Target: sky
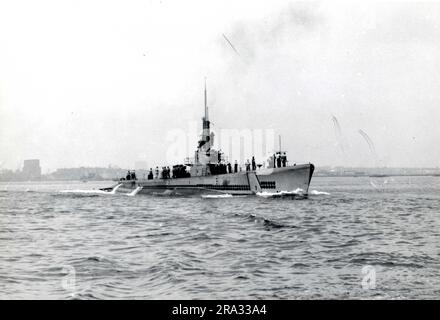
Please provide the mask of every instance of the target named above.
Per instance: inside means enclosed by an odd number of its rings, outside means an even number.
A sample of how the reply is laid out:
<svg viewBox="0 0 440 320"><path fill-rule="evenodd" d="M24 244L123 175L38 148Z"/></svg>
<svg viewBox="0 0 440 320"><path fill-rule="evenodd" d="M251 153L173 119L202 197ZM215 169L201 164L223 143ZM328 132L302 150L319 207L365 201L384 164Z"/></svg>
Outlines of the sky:
<svg viewBox="0 0 440 320"><path fill-rule="evenodd" d="M217 132L227 129L274 132L275 140L281 134L283 146L292 162L311 162L318 166L367 166L438 167L440 157L440 2L398 1L170 1L80 1L28 1L0 1L0 168L20 169L24 159L39 158L44 174L61 167L98 166L115 165L131 169L136 161L145 161L152 166L170 164L169 150L177 143L173 136L178 131L188 135L185 149L191 156L194 151L203 113L203 94L205 78L207 82L209 114L213 129Z"/></svg>

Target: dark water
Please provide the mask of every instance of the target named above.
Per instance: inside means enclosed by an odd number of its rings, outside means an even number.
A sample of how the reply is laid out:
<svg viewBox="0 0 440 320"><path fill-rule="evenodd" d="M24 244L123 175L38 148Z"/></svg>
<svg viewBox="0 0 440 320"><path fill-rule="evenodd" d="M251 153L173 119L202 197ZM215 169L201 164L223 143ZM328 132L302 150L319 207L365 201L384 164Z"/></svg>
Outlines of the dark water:
<svg viewBox="0 0 440 320"><path fill-rule="evenodd" d="M440 297L440 177L395 177L391 178L314 178L310 189L331 193L310 195L308 199L246 197L211 199L116 194L112 195L81 192L63 193L58 191L69 189L90 189L111 185L111 183L42 183L0 184L0 298L109 299L239 298L274 299L334 298L351 299L404 299Z"/></svg>

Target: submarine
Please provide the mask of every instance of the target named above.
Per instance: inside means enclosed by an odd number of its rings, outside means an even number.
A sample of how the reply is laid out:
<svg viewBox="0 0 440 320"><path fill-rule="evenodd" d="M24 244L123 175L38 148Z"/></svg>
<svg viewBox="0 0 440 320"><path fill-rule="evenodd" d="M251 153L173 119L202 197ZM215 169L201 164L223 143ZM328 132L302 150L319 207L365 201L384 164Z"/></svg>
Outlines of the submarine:
<svg viewBox="0 0 440 320"><path fill-rule="evenodd" d="M290 165L287 160L286 152L279 150L269 157L267 166L258 165L258 169L253 163L252 169L248 164L245 170L236 164L232 165L224 160L223 153L214 148L214 134L210 129L210 122L208 114L207 91L205 81L204 100L204 115L202 119L202 133L198 142L193 159L188 158L181 164L177 164L171 167L163 167L161 171L157 166L155 170L150 169L149 177L140 179L133 173L121 178L117 184L108 188L100 188L104 191L115 191L123 193L138 194L169 195L192 195L196 194L209 195L251 195L273 193L296 193L295 190L300 190L302 195L307 195L314 170L314 165L310 163Z"/></svg>

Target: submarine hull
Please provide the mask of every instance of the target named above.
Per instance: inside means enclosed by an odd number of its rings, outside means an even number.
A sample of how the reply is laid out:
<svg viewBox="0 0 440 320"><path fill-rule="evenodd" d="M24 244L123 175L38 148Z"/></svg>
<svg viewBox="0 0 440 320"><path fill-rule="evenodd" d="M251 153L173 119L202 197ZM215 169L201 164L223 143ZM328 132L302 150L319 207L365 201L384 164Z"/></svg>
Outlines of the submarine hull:
<svg viewBox="0 0 440 320"><path fill-rule="evenodd" d="M144 179L122 181L116 192L129 193L140 187L139 194L166 195L218 194L251 195L260 192L275 192L300 190L305 194L307 194L309 186L314 170L314 164L304 164L277 168L264 168L254 171L243 171L236 173L215 175L199 176L183 178L155 179L148 180Z"/></svg>

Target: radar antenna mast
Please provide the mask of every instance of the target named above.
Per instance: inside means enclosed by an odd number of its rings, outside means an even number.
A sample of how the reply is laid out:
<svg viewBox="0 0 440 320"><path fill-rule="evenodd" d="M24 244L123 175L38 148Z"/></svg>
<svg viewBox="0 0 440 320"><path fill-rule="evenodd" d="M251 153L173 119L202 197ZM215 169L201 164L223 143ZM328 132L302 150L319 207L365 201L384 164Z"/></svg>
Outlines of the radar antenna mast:
<svg viewBox="0 0 440 320"><path fill-rule="evenodd" d="M209 121L208 114L207 96L207 91L206 78L205 76L205 83L204 96L205 116L205 121Z"/></svg>

